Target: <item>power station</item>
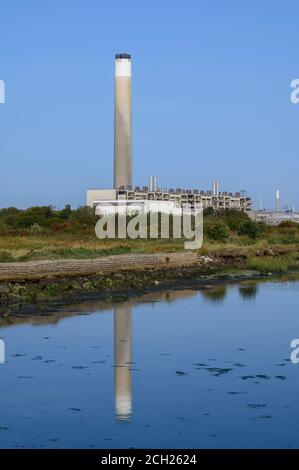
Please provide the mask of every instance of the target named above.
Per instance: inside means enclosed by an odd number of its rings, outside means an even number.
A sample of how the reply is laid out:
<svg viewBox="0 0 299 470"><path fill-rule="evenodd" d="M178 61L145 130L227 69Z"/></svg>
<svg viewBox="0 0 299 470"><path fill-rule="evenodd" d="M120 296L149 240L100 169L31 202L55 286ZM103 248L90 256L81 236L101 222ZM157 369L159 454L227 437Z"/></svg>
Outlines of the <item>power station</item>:
<svg viewBox="0 0 299 470"><path fill-rule="evenodd" d="M219 181L214 179L211 190L206 191L198 189L166 188L159 187L157 183L157 176L150 176L149 186L133 186L132 169L132 89L131 80L132 76L131 55L127 53L120 53L115 55L115 85L114 108L114 185L113 189L95 189L87 191L87 206L95 207L103 203L118 206L118 201L149 201L143 205L151 211L151 201L155 201L155 211L157 211L157 206L161 205L161 211L164 211L168 203L170 210L173 205L178 206L187 205L192 208L200 204L205 208L210 207L217 209L233 208L248 212L252 211L252 200L244 190L236 193L219 191Z"/></svg>
<svg viewBox="0 0 299 470"><path fill-rule="evenodd" d="M280 190L275 190L275 210L272 211L264 209L261 201L260 210L252 211L249 214L252 219L257 222L261 222L270 225L276 226L283 222L288 222L299 223L299 213L295 211L295 205L294 201L291 205L291 207L286 203L284 210L281 210L280 197Z"/></svg>

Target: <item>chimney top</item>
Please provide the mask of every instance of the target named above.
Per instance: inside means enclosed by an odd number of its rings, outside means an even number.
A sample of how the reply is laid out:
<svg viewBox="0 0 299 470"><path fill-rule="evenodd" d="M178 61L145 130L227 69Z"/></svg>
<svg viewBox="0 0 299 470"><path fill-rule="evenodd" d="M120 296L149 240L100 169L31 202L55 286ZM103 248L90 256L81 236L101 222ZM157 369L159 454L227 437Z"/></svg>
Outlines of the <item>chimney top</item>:
<svg viewBox="0 0 299 470"><path fill-rule="evenodd" d="M125 53L117 53L119 54L115 54L115 59L131 59L131 54Z"/></svg>

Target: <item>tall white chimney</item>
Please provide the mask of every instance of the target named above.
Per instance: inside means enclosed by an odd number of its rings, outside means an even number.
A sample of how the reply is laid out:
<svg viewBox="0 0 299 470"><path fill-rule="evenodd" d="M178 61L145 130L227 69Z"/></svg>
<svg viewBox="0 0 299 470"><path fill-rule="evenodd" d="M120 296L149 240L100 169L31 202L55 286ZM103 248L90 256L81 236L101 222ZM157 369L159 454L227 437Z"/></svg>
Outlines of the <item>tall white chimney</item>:
<svg viewBox="0 0 299 470"><path fill-rule="evenodd" d="M212 195L214 196L218 196L219 194L219 181L217 180L213 180L212 185Z"/></svg>
<svg viewBox="0 0 299 470"><path fill-rule="evenodd" d="M131 54L115 54L115 100L114 145L114 189L118 190L122 186L127 188L132 186L132 117L131 94Z"/></svg>
<svg viewBox="0 0 299 470"><path fill-rule="evenodd" d="M276 190L275 198L276 204L276 212L279 212L280 210L280 191L278 190Z"/></svg>
<svg viewBox="0 0 299 470"><path fill-rule="evenodd" d="M152 192L156 192L157 190L157 176L150 176L149 183L149 191Z"/></svg>

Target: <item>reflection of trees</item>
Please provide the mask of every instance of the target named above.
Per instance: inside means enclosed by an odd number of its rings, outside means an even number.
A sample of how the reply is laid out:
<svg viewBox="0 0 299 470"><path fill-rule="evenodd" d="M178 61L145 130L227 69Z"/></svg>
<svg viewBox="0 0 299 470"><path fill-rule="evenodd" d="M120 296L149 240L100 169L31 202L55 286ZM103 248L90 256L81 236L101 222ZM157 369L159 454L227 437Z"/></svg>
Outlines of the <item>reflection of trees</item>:
<svg viewBox="0 0 299 470"><path fill-rule="evenodd" d="M246 299L251 299L255 298L258 292L258 289L256 284L252 284L248 285L244 285L239 287L239 293L242 298L248 300Z"/></svg>
<svg viewBox="0 0 299 470"><path fill-rule="evenodd" d="M202 294L205 298L212 302L221 302L225 297L227 293L227 289L225 285L221 284L222 285L217 285L211 288L205 289L203 289Z"/></svg>

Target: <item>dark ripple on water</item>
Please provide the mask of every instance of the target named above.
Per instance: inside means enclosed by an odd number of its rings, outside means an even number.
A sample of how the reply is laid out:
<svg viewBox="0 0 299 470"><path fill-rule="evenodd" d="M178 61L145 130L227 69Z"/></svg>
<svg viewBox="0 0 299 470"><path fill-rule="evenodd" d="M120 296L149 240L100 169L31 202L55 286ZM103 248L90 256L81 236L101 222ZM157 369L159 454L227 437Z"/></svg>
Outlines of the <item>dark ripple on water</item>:
<svg viewBox="0 0 299 470"><path fill-rule="evenodd" d="M176 373L176 375L181 376L183 376L190 375L186 372L177 370Z"/></svg>
<svg viewBox="0 0 299 470"><path fill-rule="evenodd" d="M249 403L251 404L247 404L247 408L248 407L252 409L258 409L266 407L266 404L262 403L264 404L253 404Z"/></svg>

